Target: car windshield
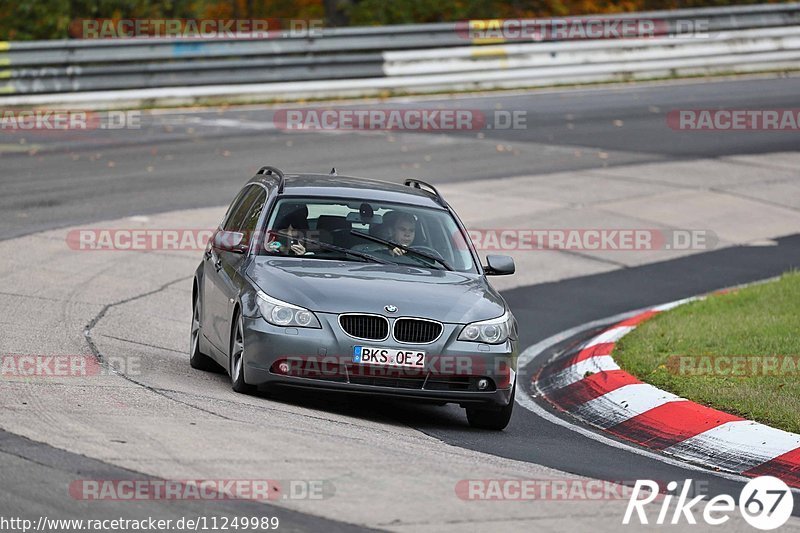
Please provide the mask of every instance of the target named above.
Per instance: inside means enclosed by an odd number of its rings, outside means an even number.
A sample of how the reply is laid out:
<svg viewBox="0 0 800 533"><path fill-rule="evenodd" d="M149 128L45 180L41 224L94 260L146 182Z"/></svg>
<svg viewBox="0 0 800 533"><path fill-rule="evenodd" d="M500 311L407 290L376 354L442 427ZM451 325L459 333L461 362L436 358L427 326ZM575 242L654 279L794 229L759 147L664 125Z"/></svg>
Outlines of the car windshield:
<svg viewBox="0 0 800 533"><path fill-rule="evenodd" d="M373 201L321 198L291 198L279 199L268 218L265 244L259 253L318 259L369 261L464 272L478 272L464 237L452 215L447 210Z"/></svg>

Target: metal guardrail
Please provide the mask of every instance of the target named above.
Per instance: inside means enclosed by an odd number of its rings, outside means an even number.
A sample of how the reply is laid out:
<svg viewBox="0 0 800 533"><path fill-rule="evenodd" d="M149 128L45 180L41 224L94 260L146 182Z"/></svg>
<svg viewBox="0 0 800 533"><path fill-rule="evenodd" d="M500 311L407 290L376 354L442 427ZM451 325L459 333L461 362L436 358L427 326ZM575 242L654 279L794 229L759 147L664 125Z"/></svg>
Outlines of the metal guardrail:
<svg viewBox="0 0 800 533"><path fill-rule="evenodd" d="M107 101L132 97L132 91L157 99L160 94L176 96L174 88L180 88L186 97L246 94L282 97L293 92L286 87L320 96L405 89L483 88L497 86L521 86L547 80L567 83L586 80L635 78L647 73L651 75L718 71L723 68L733 71L800 68L800 3L787 3L623 14L592 17L570 17L570 21L609 20L659 20L662 36L644 39L609 39L558 41L515 41L502 43L465 37L465 25L457 23L328 29L304 36L257 39L96 39L0 43L0 104L19 105L25 102L89 101L75 93L90 92ZM709 33L705 39L673 37L680 22L701 19Z"/></svg>
<svg viewBox="0 0 800 533"><path fill-rule="evenodd" d="M629 63L652 60L667 60L708 58L715 59L731 56L746 58L746 54L765 52L786 52L794 57L800 53L800 26L747 30L727 31L707 39L676 39L668 37L641 39L605 41L585 41L504 45L482 47L477 54L474 47L427 50L421 53L408 51L388 52L384 54L386 74L392 76L406 76L438 73L442 74L475 71L496 71L531 68L552 67L570 68L576 66L591 64L597 65L623 60Z"/></svg>

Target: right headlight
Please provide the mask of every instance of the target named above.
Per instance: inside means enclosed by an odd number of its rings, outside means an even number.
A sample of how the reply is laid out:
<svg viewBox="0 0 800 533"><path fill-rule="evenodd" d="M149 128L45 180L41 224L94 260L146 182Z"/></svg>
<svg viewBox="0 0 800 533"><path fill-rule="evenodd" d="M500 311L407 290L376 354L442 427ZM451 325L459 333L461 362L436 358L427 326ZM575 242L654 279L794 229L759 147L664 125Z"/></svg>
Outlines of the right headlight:
<svg viewBox="0 0 800 533"><path fill-rule="evenodd" d="M270 323L277 326L316 328L322 328L316 316L310 310L279 300L268 295L262 291L258 291L257 296L257 304L264 319Z"/></svg>
<svg viewBox="0 0 800 533"><path fill-rule="evenodd" d="M470 323L463 328L457 340L490 344L498 344L506 341L513 331L513 317L507 310L502 316L494 319Z"/></svg>

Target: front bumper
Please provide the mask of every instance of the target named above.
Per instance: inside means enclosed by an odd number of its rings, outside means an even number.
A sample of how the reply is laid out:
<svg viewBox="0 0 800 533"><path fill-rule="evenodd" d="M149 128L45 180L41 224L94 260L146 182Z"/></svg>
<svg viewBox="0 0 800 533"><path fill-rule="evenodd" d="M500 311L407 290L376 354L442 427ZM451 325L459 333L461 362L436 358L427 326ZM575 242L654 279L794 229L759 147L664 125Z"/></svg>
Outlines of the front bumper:
<svg viewBox="0 0 800 533"><path fill-rule="evenodd" d="M245 351L245 379L248 384L268 387L276 385L355 392L472 405L479 404L503 406L514 400L511 396L516 375L517 355L517 341L509 340L496 346L456 340L464 325L444 324L444 332L435 342L428 344L400 344L391 337L384 341L361 340L350 337L340 328L336 314L316 313L322 327L318 329L281 327L270 324L260 317L244 319ZM395 349L426 352L424 369L414 369L352 363L354 346L376 346Z"/></svg>

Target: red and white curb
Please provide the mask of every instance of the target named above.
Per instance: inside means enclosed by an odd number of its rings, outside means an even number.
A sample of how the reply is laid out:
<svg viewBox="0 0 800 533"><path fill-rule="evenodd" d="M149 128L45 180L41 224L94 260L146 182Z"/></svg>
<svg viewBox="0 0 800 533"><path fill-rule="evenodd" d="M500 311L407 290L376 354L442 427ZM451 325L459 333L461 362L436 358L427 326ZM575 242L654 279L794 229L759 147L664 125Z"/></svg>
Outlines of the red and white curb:
<svg viewBox="0 0 800 533"><path fill-rule="evenodd" d="M650 309L615 324L587 342L571 357L545 365L534 378L534 386L545 399L559 409L618 438L681 460L748 477L767 475L778 477L792 487L800 487L800 436L697 404L642 382L620 368L611 355L617 341L641 323L658 313L694 299L687 299Z"/></svg>

